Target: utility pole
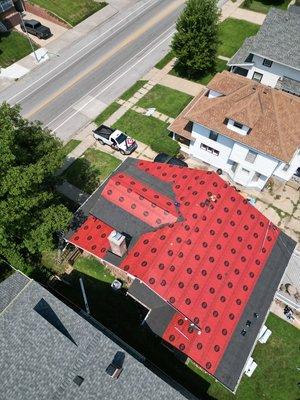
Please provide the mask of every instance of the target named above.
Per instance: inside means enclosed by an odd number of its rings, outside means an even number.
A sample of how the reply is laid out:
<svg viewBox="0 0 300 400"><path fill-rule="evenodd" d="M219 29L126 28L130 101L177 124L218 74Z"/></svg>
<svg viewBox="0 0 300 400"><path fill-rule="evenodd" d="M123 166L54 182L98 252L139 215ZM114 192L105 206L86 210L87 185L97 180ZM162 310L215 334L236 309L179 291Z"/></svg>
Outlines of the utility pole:
<svg viewBox="0 0 300 400"><path fill-rule="evenodd" d="M22 13L20 11L19 14L21 21L23 27L25 31L31 47L35 57L36 61L39 62L39 60L36 54L33 44L29 35L23 19Z"/></svg>
<svg viewBox="0 0 300 400"><path fill-rule="evenodd" d="M87 299L87 298L84 285L82 277L80 277L79 280L82 293L83 297L86 310L87 314L91 315L90 314L90 312L89 305Z"/></svg>

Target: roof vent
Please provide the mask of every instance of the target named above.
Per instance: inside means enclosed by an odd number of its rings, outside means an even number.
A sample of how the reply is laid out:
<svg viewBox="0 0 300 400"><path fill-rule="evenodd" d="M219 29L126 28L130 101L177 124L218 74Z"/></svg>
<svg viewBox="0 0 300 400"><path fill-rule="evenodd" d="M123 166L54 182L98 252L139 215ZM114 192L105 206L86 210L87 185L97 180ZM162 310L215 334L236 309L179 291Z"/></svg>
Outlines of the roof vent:
<svg viewBox="0 0 300 400"><path fill-rule="evenodd" d="M114 379L118 379L123 369L123 366L125 358L125 353L120 351L118 351L115 355L113 360L112 361L108 366L106 369L106 373Z"/></svg>
<svg viewBox="0 0 300 400"><path fill-rule="evenodd" d="M76 375L74 379L73 378L73 382L78 386L81 386L82 382L83 384L84 378L78 375Z"/></svg>
<svg viewBox="0 0 300 400"><path fill-rule="evenodd" d="M114 230L113 230L108 237L108 241L109 241L112 253L120 257L122 257L126 254L127 250L126 237L122 234L121 233Z"/></svg>

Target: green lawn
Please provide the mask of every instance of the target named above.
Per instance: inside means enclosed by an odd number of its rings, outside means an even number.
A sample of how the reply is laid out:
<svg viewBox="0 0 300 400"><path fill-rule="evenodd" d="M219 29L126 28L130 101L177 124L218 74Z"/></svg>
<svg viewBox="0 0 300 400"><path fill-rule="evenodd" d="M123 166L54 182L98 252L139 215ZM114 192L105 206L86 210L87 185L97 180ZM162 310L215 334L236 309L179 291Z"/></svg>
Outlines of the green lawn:
<svg viewBox="0 0 300 400"><path fill-rule="evenodd" d="M116 111L120 108L120 105L118 103L114 102L108 106L101 114L99 114L95 120L95 122L98 126L102 124Z"/></svg>
<svg viewBox="0 0 300 400"><path fill-rule="evenodd" d="M155 67L159 69L163 69L174 57L174 55L172 51L170 51L170 52L166 54L166 56L159 61L155 66Z"/></svg>
<svg viewBox="0 0 300 400"><path fill-rule="evenodd" d="M32 52L32 49L26 36L16 31L12 31L7 33L0 33L0 67L5 68L26 56ZM38 50L38 46L34 44L34 48Z"/></svg>
<svg viewBox="0 0 300 400"><path fill-rule="evenodd" d="M207 393L214 399L221 400L288 400L295 400L299 399L299 388L296 383L299 382L299 373L297 370L300 364L299 353L299 330L277 317L271 313L268 318L266 324L268 328L272 330L272 335L266 344L257 344L254 351L253 358L257 362L258 366L250 379L244 375L235 396L190 363L190 367L202 377L205 377L211 384Z"/></svg>
<svg viewBox="0 0 300 400"><path fill-rule="evenodd" d="M66 266L66 263L61 263L61 264L57 261L59 260L58 255L58 251L56 250L52 251L42 252L42 257L41 264L48 270L52 273L59 275L63 274L65 270Z"/></svg>
<svg viewBox="0 0 300 400"><path fill-rule="evenodd" d="M218 58L217 57L215 69L211 72L207 73L203 75L199 75L198 77L190 78L189 79L195 82L205 85L214 77L217 72L221 72L227 68L227 62ZM170 72L170 74L176 76L184 78L186 78L186 74L185 76L186 71L184 70L182 71L175 66Z"/></svg>
<svg viewBox="0 0 300 400"><path fill-rule="evenodd" d="M168 135L167 128L168 124L157 119L153 117L148 117L144 115L139 114L132 110L130 110L114 124L113 127L121 130L127 133L134 138L150 146L154 151L159 152L164 152L171 155L176 155L179 151L179 147L178 143L172 140Z"/></svg>
<svg viewBox="0 0 300 400"><path fill-rule="evenodd" d="M102 9L107 3L103 2L98 3L92 0L29 0L33 3L43 8L59 17L73 26L77 24L96 12Z"/></svg>
<svg viewBox="0 0 300 400"><path fill-rule="evenodd" d="M153 87L136 105L146 109L152 107L154 107L160 112L174 118L178 116L178 115L192 99L193 97L189 95L180 91L169 88L158 84Z"/></svg>
<svg viewBox="0 0 300 400"><path fill-rule="evenodd" d="M291 0L252 0L252 2L247 5L247 2L244 2L241 7L247 9L257 12L263 13L267 14L269 10L271 7L275 7L284 10L286 10Z"/></svg>
<svg viewBox="0 0 300 400"><path fill-rule="evenodd" d="M112 283L115 278L111 275L109 271L96 259L93 257L79 257L75 262L73 266L73 268L82 273L106 283Z"/></svg>
<svg viewBox="0 0 300 400"><path fill-rule="evenodd" d="M67 169L62 177L72 184L89 194L93 192L106 177L120 164L120 160L112 156L101 151L96 149L90 148Z"/></svg>
<svg viewBox="0 0 300 400"><path fill-rule="evenodd" d="M65 157L75 149L81 142L80 140L76 140L72 139L67 144L63 146L62 151Z"/></svg>
<svg viewBox="0 0 300 400"><path fill-rule="evenodd" d="M218 54L227 57L232 57L241 46L246 38L255 35L258 31L261 25L254 24L247 21L229 18L224 21L220 23L219 39L220 43L218 49Z"/></svg>
<svg viewBox="0 0 300 400"><path fill-rule="evenodd" d="M120 99L124 100L128 100L129 99L141 88L148 82L144 80L139 80L120 96Z"/></svg>

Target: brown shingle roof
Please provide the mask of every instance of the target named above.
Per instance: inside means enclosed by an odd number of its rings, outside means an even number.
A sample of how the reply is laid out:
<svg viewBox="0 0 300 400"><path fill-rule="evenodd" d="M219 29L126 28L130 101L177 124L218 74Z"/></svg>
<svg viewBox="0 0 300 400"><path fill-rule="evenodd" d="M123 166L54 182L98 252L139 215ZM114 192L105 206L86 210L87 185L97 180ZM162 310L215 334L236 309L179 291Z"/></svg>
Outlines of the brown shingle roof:
<svg viewBox="0 0 300 400"><path fill-rule="evenodd" d="M295 96L279 91L227 71L223 71L215 76L212 81L208 84L208 88L223 94L223 96L209 99L203 91L193 100L172 124L169 129L179 134L185 131L185 127L189 121L196 122L239 142L289 163L293 155L300 145L300 99ZM249 135L243 136L227 128L225 118L230 118L251 127Z"/></svg>

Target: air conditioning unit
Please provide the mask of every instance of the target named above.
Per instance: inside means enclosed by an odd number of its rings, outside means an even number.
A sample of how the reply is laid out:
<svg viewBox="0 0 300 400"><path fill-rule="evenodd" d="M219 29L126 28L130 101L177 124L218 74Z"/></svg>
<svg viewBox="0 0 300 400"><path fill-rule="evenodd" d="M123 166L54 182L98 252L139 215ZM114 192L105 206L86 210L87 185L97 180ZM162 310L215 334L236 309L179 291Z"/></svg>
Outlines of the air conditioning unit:
<svg viewBox="0 0 300 400"><path fill-rule="evenodd" d="M126 237L119 232L113 230L108 237L109 242L112 253L120 257L123 257L127 252Z"/></svg>

